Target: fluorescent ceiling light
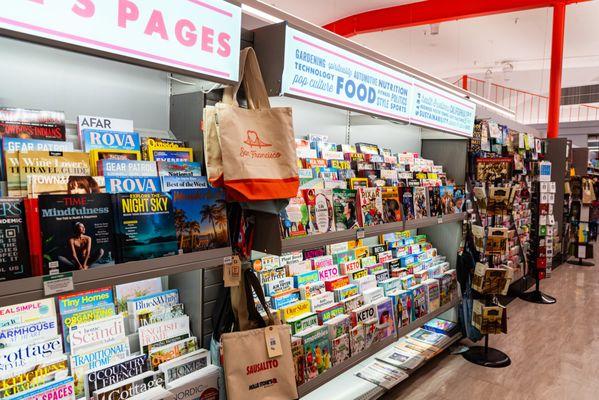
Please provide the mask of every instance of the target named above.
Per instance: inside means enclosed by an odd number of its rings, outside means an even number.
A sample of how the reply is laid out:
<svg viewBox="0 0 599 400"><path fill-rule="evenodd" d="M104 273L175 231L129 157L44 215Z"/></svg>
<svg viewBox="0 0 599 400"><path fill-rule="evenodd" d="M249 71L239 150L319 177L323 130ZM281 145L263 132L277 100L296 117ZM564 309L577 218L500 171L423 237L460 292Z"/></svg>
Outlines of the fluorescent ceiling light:
<svg viewBox="0 0 599 400"><path fill-rule="evenodd" d="M260 19L264 21L267 21L273 23L279 23L283 22L283 20L276 17L263 11L257 9L253 7L249 6L245 4L242 4L242 12L250 15Z"/></svg>

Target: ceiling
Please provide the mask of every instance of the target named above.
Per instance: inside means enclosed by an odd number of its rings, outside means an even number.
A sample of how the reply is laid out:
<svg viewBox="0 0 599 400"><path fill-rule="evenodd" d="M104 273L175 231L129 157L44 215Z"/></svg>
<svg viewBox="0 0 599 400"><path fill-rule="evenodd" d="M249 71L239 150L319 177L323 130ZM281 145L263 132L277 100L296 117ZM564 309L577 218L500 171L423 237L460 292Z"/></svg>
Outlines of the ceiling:
<svg viewBox="0 0 599 400"><path fill-rule="evenodd" d="M424 26L355 35L352 40L439 77L454 81L463 74L484 78L486 73L496 83L540 94L546 94L548 90L551 42L552 9L547 8L440 23L439 35L431 35L430 26ZM563 83L564 87L599 83L599 0L584 3L569 5L567 9ZM268 3L320 26L343 17L368 10L414 2L410 0L301 0L272 0ZM506 63L513 65L513 72L503 72Z"/></svg>

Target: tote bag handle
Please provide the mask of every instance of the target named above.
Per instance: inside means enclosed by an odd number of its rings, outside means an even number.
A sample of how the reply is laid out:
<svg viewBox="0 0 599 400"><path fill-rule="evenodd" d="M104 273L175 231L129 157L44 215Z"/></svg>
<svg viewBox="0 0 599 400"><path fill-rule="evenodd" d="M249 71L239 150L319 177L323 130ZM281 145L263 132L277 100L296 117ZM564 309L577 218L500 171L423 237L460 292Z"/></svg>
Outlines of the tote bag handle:
<svg viewBox="0 0 599 400"><path fill-rule="evenodd" d="M256 55L253 48L249 47L242 50L240 56L239 82L235 85L226 87L223 96L223 103L238 106L237 95L241 84L243 84L249 109L267 109L271 108L267 92Z"/></svg>

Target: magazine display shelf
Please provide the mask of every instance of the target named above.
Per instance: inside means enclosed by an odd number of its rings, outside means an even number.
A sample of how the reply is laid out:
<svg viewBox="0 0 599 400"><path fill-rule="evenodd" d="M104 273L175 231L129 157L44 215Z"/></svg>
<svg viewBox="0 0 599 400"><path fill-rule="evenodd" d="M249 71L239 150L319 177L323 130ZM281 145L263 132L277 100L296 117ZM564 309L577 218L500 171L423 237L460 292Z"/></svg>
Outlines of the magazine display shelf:
<svg viewBox="0 0 599 400"><path fill-rule="evenodd" d="M389 346L408 333L422 326L431 320L454 308L460 303L461 299L457 297L455 300L420 318L406 326L399 329L396 336L389 337L375 344L366 350L350 358L341 364L335 366L316 378L300 386L298 390L301 398L312 392L340 375L341 375L363 361ZM452 337L452 343L454 342Z"/></svg>
<svg viewBox="0 0 599 400"><path fill-rule="evenodd" d="M231 255L231 247L223 248L159 258L118 264L102 268L97 268L84 271L75 271L73 275L74 291L80 291L132 282L152 278L209 268L222 265L223 258ZM0 306L4 306L45 298L42 275L15 281L0 282Z"/></svg>
<svg viewBox="0 0 599 400"><path fill-rule="evenodd" d="M277 239L277 231L271 235L266 233L273 231L268 229L263 229L260 224L268 224L269 219L261 217L257 219L257 229L264 234L258 235L254 240L254 250L270 254L277 254L322 246L347 241L355 240L358 234L361 230L357 229L311 235L295 238L280 239L280 233ZM399 231L410 230L463 221L467 218L467 213L458 213L445 215L441 217L430 217L399 222L382 224L361 228L365 237L374 237L380 235ZM278 224L278 217L276 221L269 221Z"/></svg>
<svg viewBox="0 0 599 400"><path fill-rule="evenodd" d="M385 350L385 347L363 359L358 363L353 365L346 373L327 383L322 388L322 392L313 392L311 396L302 392L302 387L300 387L300 397L306 400L319 399L326 393L328 399L332 400L337 399L344 399L348 398L366 400L379 398L387 391L383 387L359 378L353 374L364 367L368 362L373 361L377 353ZM448 343L431 357L428 361L423 363L412 370L404 372L411 376L423 366L436 357L462 338L462 333L457 333L452 337ZM403 384L400 381L399 385ZM335 393L335 395L330 394Z"/></svg>

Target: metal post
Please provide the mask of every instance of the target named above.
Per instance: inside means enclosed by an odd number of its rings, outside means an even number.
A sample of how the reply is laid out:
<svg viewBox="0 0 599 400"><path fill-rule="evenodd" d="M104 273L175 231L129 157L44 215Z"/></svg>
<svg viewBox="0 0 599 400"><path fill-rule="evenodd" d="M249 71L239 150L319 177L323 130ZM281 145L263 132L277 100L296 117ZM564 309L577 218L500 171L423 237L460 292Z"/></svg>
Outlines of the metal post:
<svg viewBox="0 0 599 400"><path fill-rule="evenodd" d="M551 56L550 86L549 97L548 122L547 138L557 138L559 133L559 120L560 110L561 88L563 57L564 36L565 22L565 14L566 6L565 2L558 2L553 7L552 51Z"/></svg>

